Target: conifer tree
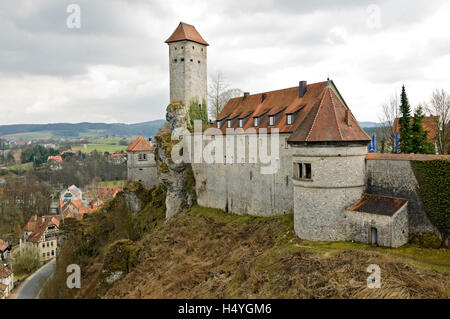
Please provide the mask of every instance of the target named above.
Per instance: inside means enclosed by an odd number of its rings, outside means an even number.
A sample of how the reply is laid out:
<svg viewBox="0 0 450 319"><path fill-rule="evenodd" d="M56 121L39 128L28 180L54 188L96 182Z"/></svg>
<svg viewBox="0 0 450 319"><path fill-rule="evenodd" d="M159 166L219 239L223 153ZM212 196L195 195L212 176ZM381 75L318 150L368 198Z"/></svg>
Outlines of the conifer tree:
<svg viewBox="0 0 450 319"><path fill-rule="evenodd" d="M399 118L399 122L400 130L399 128L400 138L400 148L402 153L410 153L411 151L411 110L406 93L405 86L402 86L401 101L400 107L401 117Z"/></svg>
<svg viewBox="0 0 450 319"><path fill-rule="evenodd" d="M422 124L424 116L423 108L420 104L416 109L414 114L413 122L411 128L411 137L410 152L418 154L434 154L434 148L432 143L428 139L428 131L424 130Z"/></svg>

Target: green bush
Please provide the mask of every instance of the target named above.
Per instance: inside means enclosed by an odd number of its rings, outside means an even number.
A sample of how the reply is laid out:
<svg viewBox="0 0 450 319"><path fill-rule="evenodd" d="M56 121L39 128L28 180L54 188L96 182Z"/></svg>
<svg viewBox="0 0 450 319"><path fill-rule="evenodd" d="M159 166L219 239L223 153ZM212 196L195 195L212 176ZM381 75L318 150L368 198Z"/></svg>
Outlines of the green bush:
<svg viewBox="0 0 450 319"><path fill-rule="evenodd" d="M14 273L19 275L26 274L30 274L39 268L40 264L39 251L38 247L32 245L28 246L28 245L23 247L21 252L16 252L13 258L12 262Z"/></svg>
<svg viewBox="0 0 450 319"><path fill-rule="evenodd" d="M424 233L416 235L412 239L411 243L419 246L425 248L432 248L437 249L441 247L441 239L436 235L432 233Z"/></svg>
<svg viewBox="0 0 450 319"><path fill-rule="evenodd" d="M439 160L417 161L412 161L411 165L419 185L418 189L418 193L421 199L425 211L430 220L438 229L443 235L448 236L450 232L450 160L444 159L437 159Z"/></svg>

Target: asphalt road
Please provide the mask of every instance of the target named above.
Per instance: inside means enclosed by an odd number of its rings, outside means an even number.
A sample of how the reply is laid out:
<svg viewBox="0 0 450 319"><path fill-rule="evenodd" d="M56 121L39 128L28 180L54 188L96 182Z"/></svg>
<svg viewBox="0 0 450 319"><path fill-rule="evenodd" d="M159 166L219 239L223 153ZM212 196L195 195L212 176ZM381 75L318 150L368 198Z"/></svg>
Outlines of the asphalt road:
<svg viewBox="0 0 450 319"><path fill-rule="evenodd" d="M52 260L39 269L22 283L15 294L15 299L38 299L40 291L43 285L46 281L53 273L55 266L56 259Z"/></svg>

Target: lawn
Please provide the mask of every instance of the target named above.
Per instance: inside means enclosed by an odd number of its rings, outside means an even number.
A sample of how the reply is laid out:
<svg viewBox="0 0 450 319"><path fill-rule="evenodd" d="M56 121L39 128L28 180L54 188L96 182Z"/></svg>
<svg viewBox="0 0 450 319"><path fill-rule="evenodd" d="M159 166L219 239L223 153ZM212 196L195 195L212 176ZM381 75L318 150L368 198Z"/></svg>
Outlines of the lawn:
<svg viewBox="0 0 450 319"><path fill-rule="evenodd" d="M6 167L8 171L9 170L16 170L27 171L32 169L33 168L33 164L32 162L28 162L28 163L19 164Z"/></svg>
<svg viewBox="0 0 450 319"><path fill-rule="evenodd" d="M95 150L99 152L106 152L113 153L116 151L124 151L127 147L128 146L121 145L101 144L86 144L85 143L86 147L82 146L84 145L73 147L74 152L79 150L84 153L90 153Z"/></svg>

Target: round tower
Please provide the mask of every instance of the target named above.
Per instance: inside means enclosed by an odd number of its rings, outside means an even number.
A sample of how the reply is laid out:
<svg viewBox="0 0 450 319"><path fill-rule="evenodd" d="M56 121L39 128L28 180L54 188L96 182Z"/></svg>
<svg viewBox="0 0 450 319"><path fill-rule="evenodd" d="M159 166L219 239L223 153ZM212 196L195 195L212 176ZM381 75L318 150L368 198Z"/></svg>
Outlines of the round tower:
<svg viewBox="0 0 450 319"><path fill-rule="evenodd" d="M295 232L300 238L313 241L337 241L346 239L345 209L357 201L365 191L365 158L368 151L368 145L370 138L360 127L332 82L330 80L322 93L320 102L305 114L303 122L287 141L292 149L293 176L294 222Z"/></svg>
<svg viewBox="0 0 450 319"><path fill-rule="evenodd" d="M181 22L171 36L165 41L169 46L170 91L170 103L181 102L187 110L192 103L197 103L202 107L206 107L207 97L207 46L209 45L200 35L193 25Z"/></svg>

